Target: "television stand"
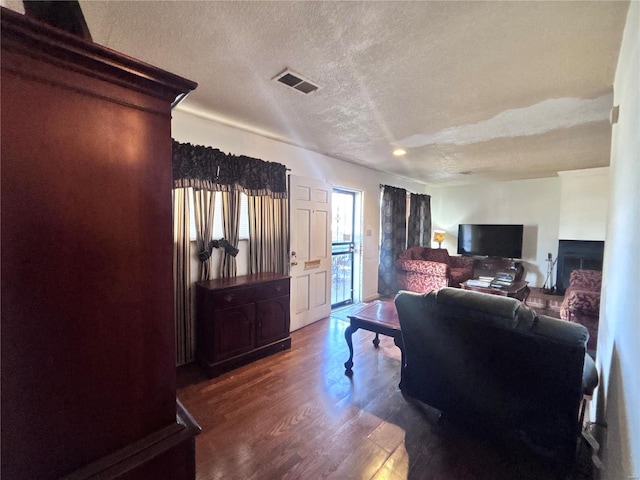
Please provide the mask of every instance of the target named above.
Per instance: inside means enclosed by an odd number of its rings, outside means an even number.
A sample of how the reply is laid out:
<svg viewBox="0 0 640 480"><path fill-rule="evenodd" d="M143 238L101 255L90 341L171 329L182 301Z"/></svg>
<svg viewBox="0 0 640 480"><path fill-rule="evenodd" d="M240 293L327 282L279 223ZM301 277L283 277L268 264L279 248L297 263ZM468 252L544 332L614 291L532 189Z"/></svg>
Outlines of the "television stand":
<svg viewBox="0 0 640 480"><path fill-rule="evenodd" d="M524 267L522 262L504 258L494 257L484 257L482 258L475 258L473 262L473 278L477 278L481 276L488 277L495 277L500 272L505 272L512 273L514 276L513 281L521 281L524 275Z"/></svg>

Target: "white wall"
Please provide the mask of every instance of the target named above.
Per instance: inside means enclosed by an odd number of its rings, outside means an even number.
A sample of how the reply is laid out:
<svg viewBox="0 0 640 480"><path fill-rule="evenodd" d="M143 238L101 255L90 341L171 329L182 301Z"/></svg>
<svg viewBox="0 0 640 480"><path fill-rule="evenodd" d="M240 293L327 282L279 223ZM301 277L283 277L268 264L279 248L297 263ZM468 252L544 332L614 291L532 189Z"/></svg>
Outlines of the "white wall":
<svg viewBox="0 0 640 480"><path fill-rule="evenodd" d="M611 199L603 272L603 293L601 301L600 326L597 350L597 363L600 379L596 397L596 419L598 424L606 425L602 455L605 467L599 477L610 480L640 479L640 355L640 289L638 281L640 277L640 73L640 3L632 0L628 13L614 83L614 104L620 106L618 123L613 127L611 164Z"/></svg>
<svg viewBox="0 0 640 480"><path fill-rule="evenodd" d="M547 272L547 264L546 259L549 252L556 256L558 245L560 188L562 183L558 177L541 179L491 183L441 188L432 191L432 212L434 229L444 229L447 234L443 245L452 254L456 254L458 224L463 223L492 224L524 224L523 251L523 259L525 263L525 279L533 286L543 286Z"/></svg>
<svg viewBox="0 0 640 480"><path fill-rule="evenodd" d="M610 188L609 167L604 167L574 171L560 172L561 185L559 234L559 238L565 240L605 240Z"/></svg>
<svg viewBox="0 0 640 480"><path fill-rule="evenodd" d="M524 224L523 257L525 264L526 280L533 286L541 287L545 281L548 269L547 257L550 252L556 259L559 239L592 240L605 240L609 197L609 167L593 169L561 172L559 177L450 187L432 189L433 228L445 230L447 234L444 245L452 255L456 253L458 223L495 224ZM556 274L554 268L552 284Z"/></svg>
<svg viewBox="0 0 640 480"><path fill-rule="evenodd" d="M173 111L172 135L177 141L214 147L224 152L239 155L243 155L283 164L291 169L291 174L321 180L338 186L363 192L363 226L365 230L371 230L371 235L363 237L362 265L363 269L362 300L367 300L377 297L377 289L380 210L379 201L380 183L407 189L415 193L427 193L424 185L378 172L374 170L340 161L317 153L254 134L188 113L178 108ZM247 273L246 259L238 258L238 274Z"/></svg>

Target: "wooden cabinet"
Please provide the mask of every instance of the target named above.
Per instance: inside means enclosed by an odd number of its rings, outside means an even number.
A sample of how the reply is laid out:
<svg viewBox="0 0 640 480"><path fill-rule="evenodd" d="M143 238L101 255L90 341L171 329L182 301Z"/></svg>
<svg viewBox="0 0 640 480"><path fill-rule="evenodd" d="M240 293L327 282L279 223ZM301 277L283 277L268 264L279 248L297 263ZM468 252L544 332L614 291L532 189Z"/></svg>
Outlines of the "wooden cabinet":
<svg viewBox="0 0 640 480"><path fill-rule="evenodd" d="M173 316L171 170L171 103L177 96L196 87L194 83L15 12L1 8L1 202L1 302L2 478L15 479L87 478L180 480L194 478L194 435L197 429L176 402L175 331Z"/></svg>
<svg viewBox="0 0 640 480"><path fill-rule="evenodd" d="M197 303L197 357L209 377L214 377L223 372L280 350L290 348L291 342L289 333L290 321L289 276L271 273L257 274L199 282L196 287Z"/></svg>

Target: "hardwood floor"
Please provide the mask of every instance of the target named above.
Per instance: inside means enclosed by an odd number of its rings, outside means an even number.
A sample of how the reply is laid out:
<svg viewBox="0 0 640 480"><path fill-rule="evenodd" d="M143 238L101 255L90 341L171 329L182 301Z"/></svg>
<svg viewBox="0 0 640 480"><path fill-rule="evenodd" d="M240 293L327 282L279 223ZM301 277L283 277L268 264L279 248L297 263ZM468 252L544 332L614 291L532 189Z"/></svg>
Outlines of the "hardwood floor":
<svg viewBox="0 0 640 480"><path fill-rule="evenodd" d="M178 397L204 429L196 439L197 479L316 479L320 478L353 479L511 480L518 479L552 480L564 478L524 452L512 452L494 445L447 422L439 422L439 414L435 409L406 400L397 388L400 378L400 352L389 337L381 337L380 347L376 350L371 342L375 334L360 330L353 334L354 352L353 378L345 377L343 363L348 359L348 349L344 337L346 312L342 312L292 333L292 348L210 380L201 375L193 365L180 371ZM581 474L570 478L587 479L589 475Z"/></svg>

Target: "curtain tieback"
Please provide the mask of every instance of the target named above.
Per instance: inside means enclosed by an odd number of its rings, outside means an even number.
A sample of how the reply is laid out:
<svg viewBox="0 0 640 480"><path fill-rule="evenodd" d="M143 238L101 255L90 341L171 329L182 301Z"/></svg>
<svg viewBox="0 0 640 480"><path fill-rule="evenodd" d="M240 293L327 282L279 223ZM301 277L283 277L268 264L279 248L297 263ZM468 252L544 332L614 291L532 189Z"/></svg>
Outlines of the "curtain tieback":
<svg viewBox="0 0 640 480"><path fill-rule="evenodd" d="M213 240L209 242L208 246L203 251L199 252L198 256L201 262L207 261L210 257L214 248L223 248L226 254L230 255L234 257L239 253L239 249L230 244L226 239L222 238L218 240Z"/></svg>

